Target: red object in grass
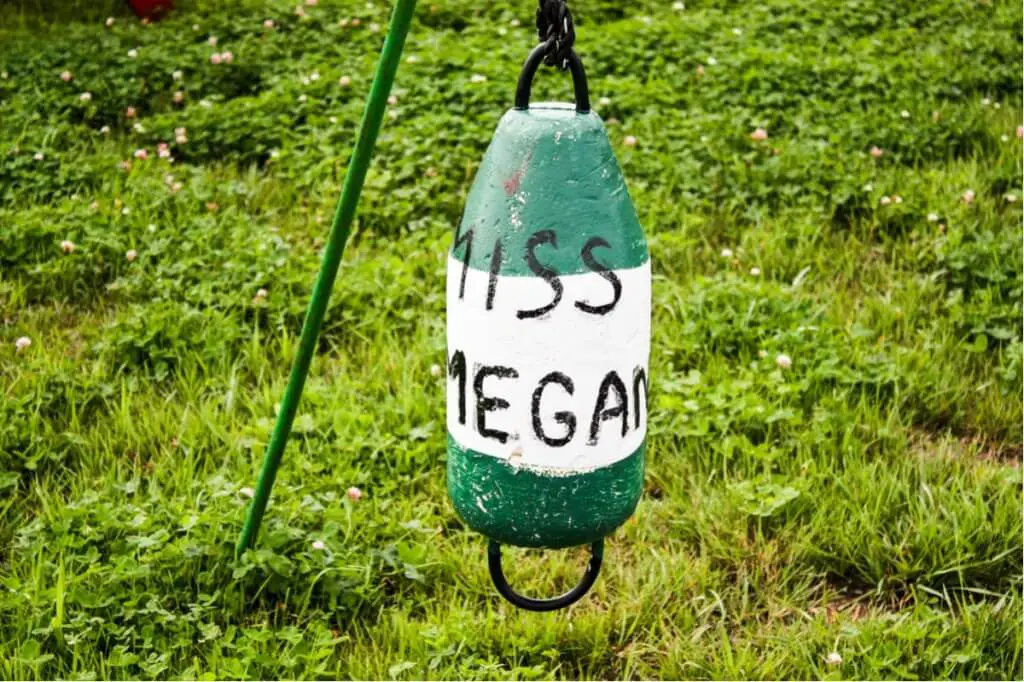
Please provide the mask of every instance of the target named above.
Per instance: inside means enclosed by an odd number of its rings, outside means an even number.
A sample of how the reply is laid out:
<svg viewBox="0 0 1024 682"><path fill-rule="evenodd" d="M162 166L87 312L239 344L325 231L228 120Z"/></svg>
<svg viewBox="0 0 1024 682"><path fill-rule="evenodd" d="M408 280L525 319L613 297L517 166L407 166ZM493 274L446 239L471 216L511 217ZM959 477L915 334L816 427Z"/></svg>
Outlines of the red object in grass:
<svg viewBox="0 0 1024 682"><path fill-rule="evenodd" d="M140 18L152 20L158 19L173 9L173 0L128 0L134 11Z"/></svg>

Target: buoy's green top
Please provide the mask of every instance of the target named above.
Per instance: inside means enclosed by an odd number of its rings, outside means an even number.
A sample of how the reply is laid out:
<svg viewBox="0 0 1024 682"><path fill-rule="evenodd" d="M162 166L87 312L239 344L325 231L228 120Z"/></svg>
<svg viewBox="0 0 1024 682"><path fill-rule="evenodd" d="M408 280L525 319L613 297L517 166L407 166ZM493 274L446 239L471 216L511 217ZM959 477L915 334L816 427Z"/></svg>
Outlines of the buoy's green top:
<svg viewBox="0 0 1024 682"><path fill-rule="evenodd" d="M594 542L612 531L632 514L642 490L650 333L650 265L646 242L600 118L594 112L580 113L570 104L539 103L505 113L477 174L448 258L448 488L456 509L471 527L505 544L555 548Z"/></svg>

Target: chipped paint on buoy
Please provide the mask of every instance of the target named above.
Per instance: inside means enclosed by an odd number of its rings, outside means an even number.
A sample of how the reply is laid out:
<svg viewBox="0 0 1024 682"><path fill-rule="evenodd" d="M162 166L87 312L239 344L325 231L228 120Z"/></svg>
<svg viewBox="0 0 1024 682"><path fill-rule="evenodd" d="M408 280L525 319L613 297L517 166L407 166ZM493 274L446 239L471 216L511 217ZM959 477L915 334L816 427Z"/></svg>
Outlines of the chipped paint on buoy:
<svg viewBox="0 0 1024 682"><path fill-rule="evenodd" d="M645 239L599 116L576 112L572 105L533 104L526 110L510 110L502 119L475 180L448 259L448 485L455 508L471 527L505 544L556 548L592 542L610 533L633 513L642 489L647 413L648 360L650 341L650 263Z"/></svg>

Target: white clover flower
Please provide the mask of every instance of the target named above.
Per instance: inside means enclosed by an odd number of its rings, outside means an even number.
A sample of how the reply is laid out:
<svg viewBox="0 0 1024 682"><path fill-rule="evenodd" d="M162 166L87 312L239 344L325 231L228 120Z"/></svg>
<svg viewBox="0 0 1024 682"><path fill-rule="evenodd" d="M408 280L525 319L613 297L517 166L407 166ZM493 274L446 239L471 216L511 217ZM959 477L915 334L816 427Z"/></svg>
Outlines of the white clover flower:
<svg viewBox="0 0 1024 682"><path fill-rule="evenodd" d="M348 488L346 492L347 497L354 502L359 500L363 496L363 492L357 487L353 486Z"/></svg>
<svg viewBox="0 0 1024 682"><path fill-rule="evenodd" d="M626 135L623 141L624 145L628 147L634 147L637 145L638 141L636 137L632 135Z"/></svg>
<svg viewBox="0 0 1024 682"><path fill-rule="evenodd" d="M83 102L89 103L92 99L92 96L90 92L84 92L79 95L79 99Z"/></svg>
<svg viewBox="0 0 1024 682"><path fill-rule="evenodd" d="M244 487L239 490L239 493L246 497L251 498L254 496L254 490L250 487Z"/></svg>
<svg viewBox="0 0 1024 682"><path fill-rule="evenodd" d="M728 259L731 259L735 253L729 248L723 248L721 252L721 257Z"/></svg>
<svg viewBox="0 0 1024 682"><path fill-rule="evenodd" d="M841 664L844 661L838 652L833 651L828 654L826 658L826 663L833 666Z"/></svg>
<svg viewBox="0 0 1024 682"><path fill-rule="evenodd" d="M137 251L133 249L126 251L125 258L130 262L135 261L138 255Z"/></svg>
<svg viewBox="0 0 1024 682"><path fill-rule="evenodd" d="M470 83L482 83L487 81L487 76L480 74L473 74L470 79Z"/></svg>
<svg viewBox="0 0 1024 682"><path fill-rule="evenodd" d="M791 367L792 363L790 356L783 354L778 354L775 359L777 366L783 369L787 369Z"/></svg>
<svg viewBox="0 0 1024 682"><path fill-rule="evenodd" d="M23 336L16 339L15 344L16 351L20 353L32 345L32 341L28 336Z"/></svg>
<svg viewBox="0 0 1024 682"><path fill-rule="evenodd" d="M311 545L314 550L318 551L322 551L326 550L326 544L321 540L314 540Z"/></svg>
<svg viewBox="0 0 1024 682"><path fill-rule="evenodd" d="M74 243L69 240L63 240L61 243L61 249L64 254L69 254L73 253L76 247Z"/></svg>

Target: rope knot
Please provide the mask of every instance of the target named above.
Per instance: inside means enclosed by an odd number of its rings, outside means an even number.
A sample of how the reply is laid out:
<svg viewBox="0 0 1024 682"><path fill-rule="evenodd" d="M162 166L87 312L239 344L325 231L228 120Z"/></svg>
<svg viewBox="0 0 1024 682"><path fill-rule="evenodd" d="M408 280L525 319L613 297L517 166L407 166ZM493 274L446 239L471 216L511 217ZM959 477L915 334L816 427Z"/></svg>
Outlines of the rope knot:
<svg viewBox="0 0 1024 682"><path fill-rule="evenodd" d="M569 63L569 56L573 49L575 34L572 17L565 0L538 0L538 7L536 15L536 23L538 35L541 42L547 43L549 47L544 59L544 63L549 66L554 66L562 70L567 70Z"/></svg>

